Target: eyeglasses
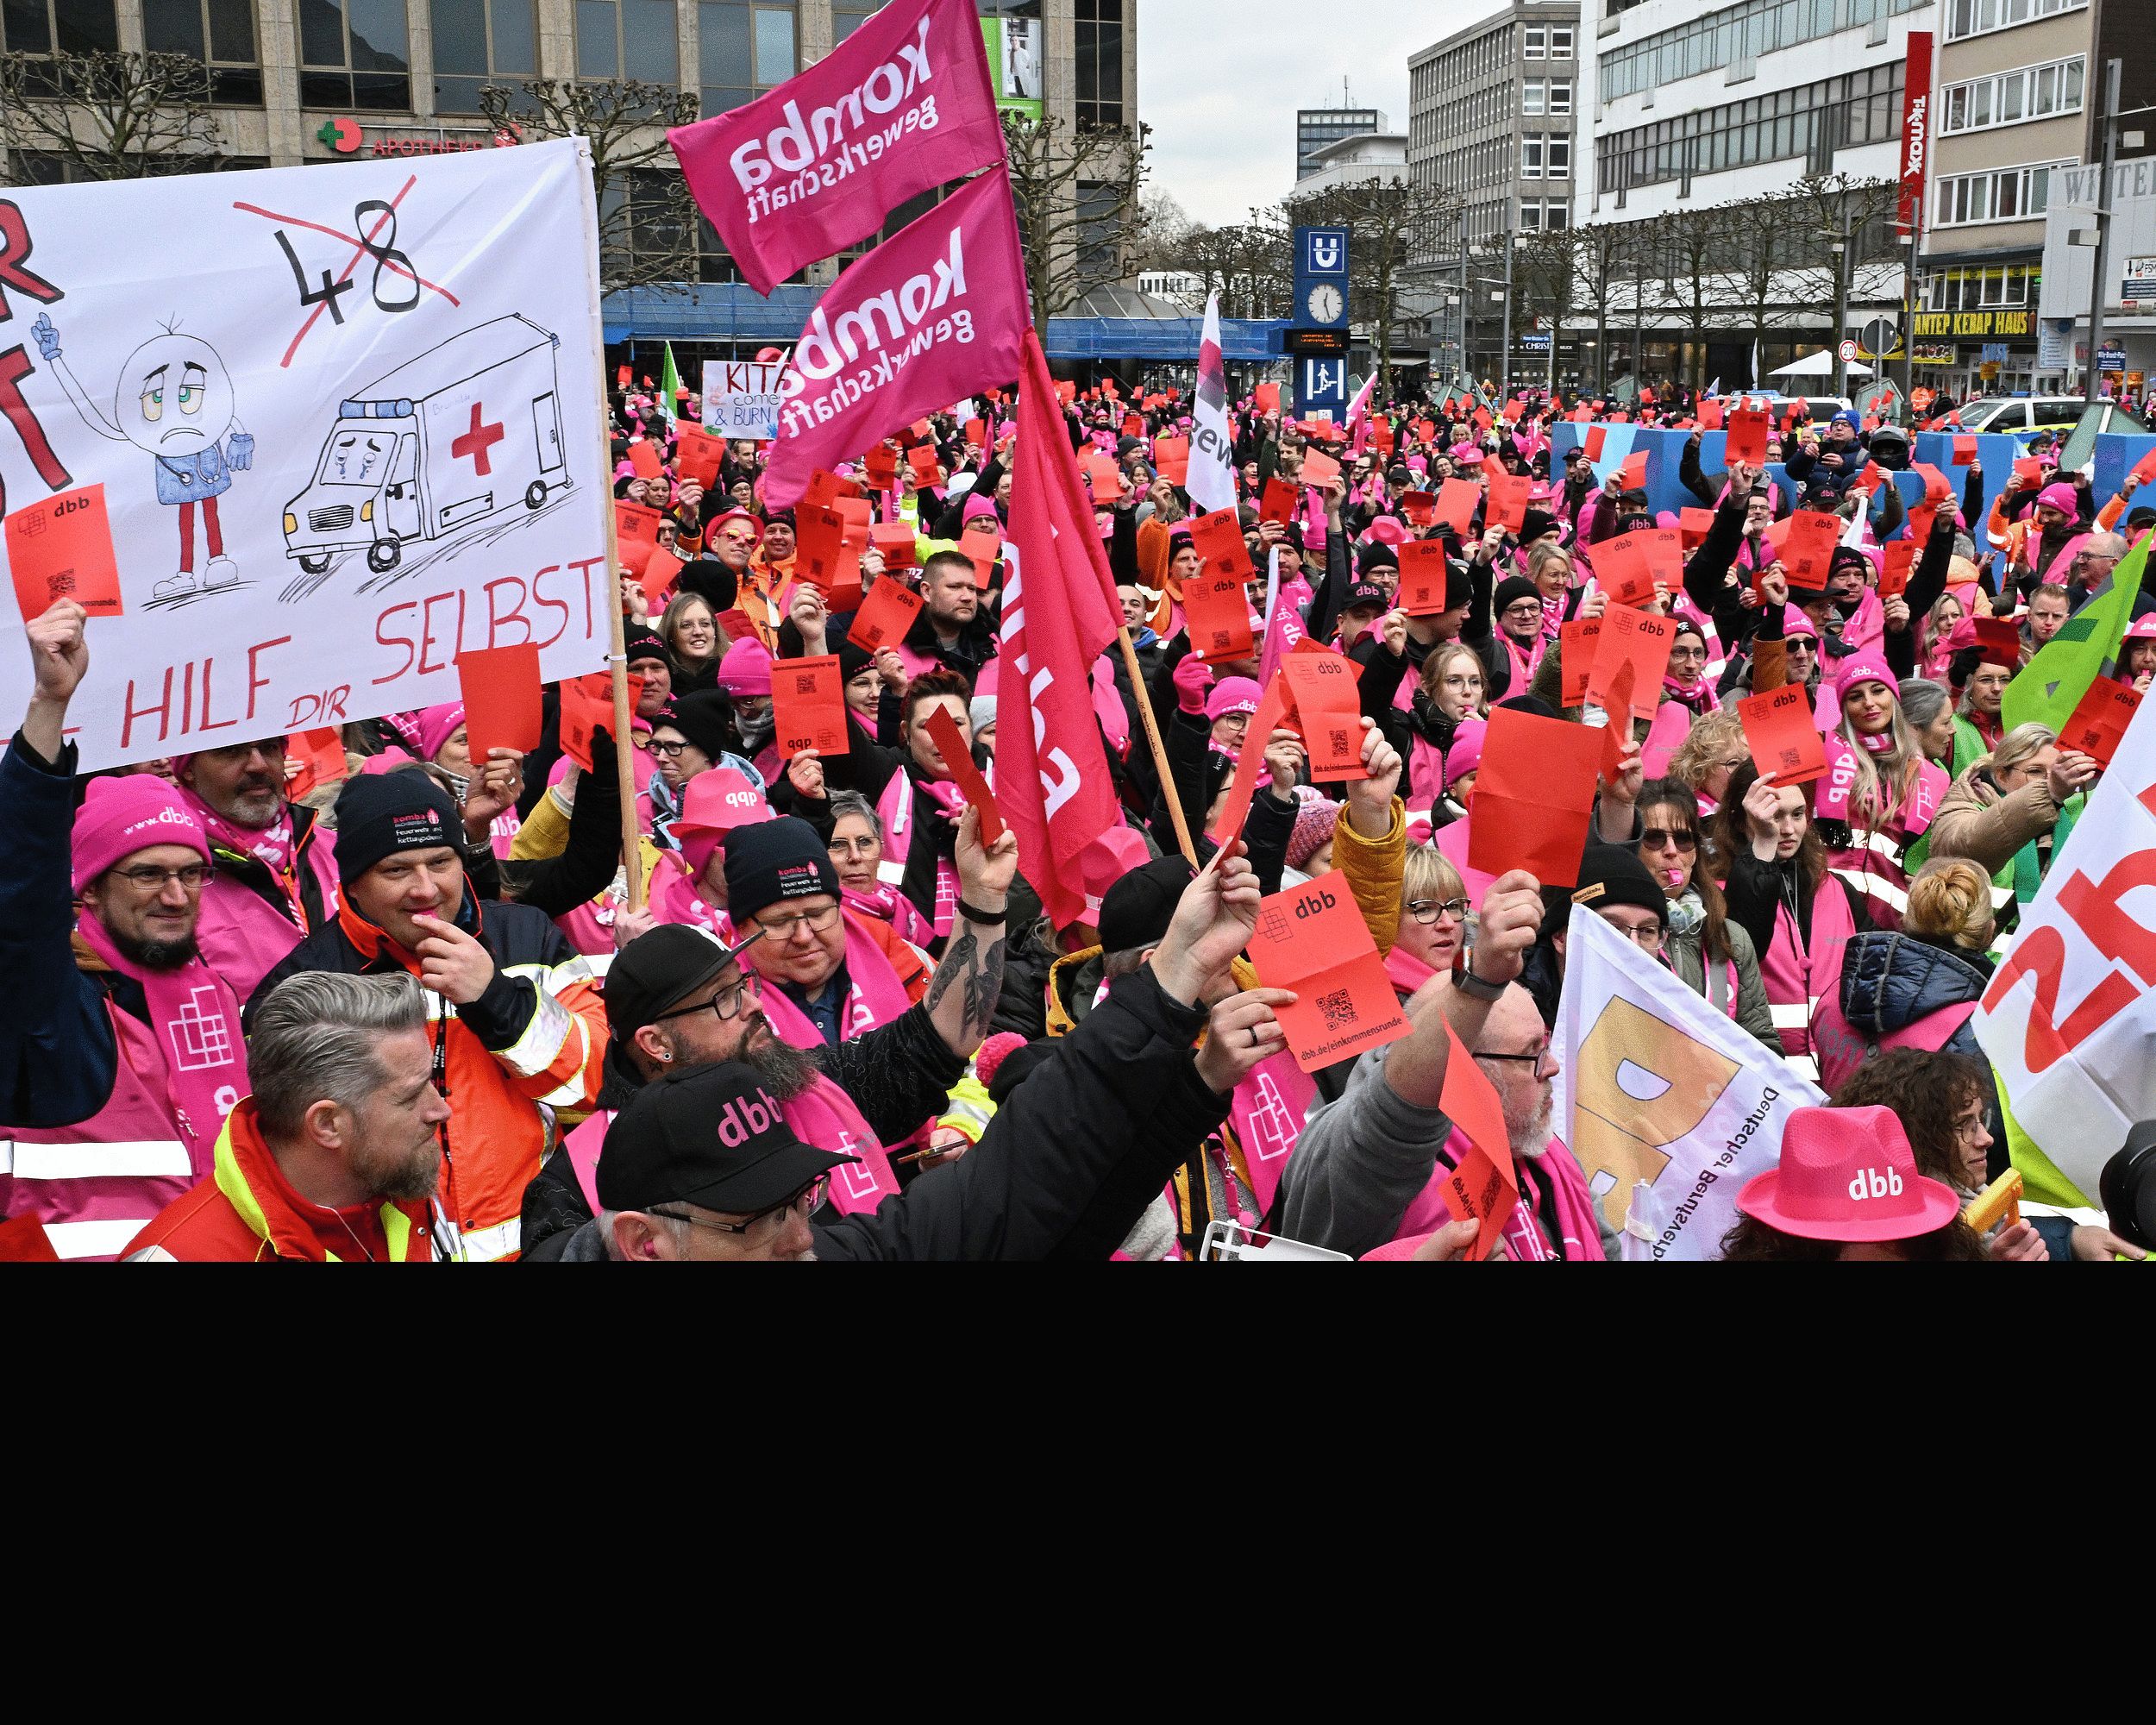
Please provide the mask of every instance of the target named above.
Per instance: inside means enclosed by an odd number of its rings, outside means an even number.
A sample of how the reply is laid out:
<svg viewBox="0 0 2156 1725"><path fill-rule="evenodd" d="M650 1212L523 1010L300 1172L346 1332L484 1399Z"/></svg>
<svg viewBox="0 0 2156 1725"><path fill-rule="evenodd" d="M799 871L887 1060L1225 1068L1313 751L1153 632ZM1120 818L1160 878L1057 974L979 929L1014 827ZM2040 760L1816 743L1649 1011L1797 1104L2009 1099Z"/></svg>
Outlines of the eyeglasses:
<svg viewBox="0 0 2156 1725"><path fill-rule="evenodd" d="M1673 659L1681 658L1704 661L1707 655L1703 647L1687 645L1671 647L1670 656Z"/></svg>
<svg viewBox="0 0 2156 1725"><path fill-rule="evenodd" d="M672 758L679 758L683 752L694 745L685 740L661 741L655 738L647 745L652 753Z"/></svg>
<svg viewBox="0 0 2156 1725"><path fill-rule="evenodd" d="M1508 1063L1526 1063L1539 1070L1544 1062L1551 1058L1552 1051L1548 1043L1545 1042L1533 1050L1524 1052L1497 1052L1478 1050L1471 1051L1474 1058Z"/></svg>
<svg viewBox="0 0 2156 1725"><path fill-rule="evenodd" d="M146 865L128 869L116 869L110 872L125 880L138 892L147 895L161 893L168 882L177 881L190 893L200 891L212 871L209 864L196 863L171 869Z"/></svg>
<svg viewBox="0 0 2156 1725"><path fill-rule="evenodd" d="M1433 925L1441 916L1449 916L1457 920L1463 919L1470 907L1470 900L1464 897L1455 897L1442 900L1410 900L1405 906L1416 922L1425 925Z"/></svg>
<svg viewBox="0 0 2156 1725"><path fill-rule="evenodd" d="M840 906L833 904L820 909L773 919L758 913L755 919L768 938L781 944L790 939L799 927L805 926L812 931L820 932L830 928L839 916Z"/></svg>
<svg viewBox="0 0 2156 1725"><path fill-rule="evenodd" d="M711 1010L722 1021L730 1020L739 1015L750 997L758 992L759 980L755 972L744 972L732 986L721 988L708 1000L656 1015L654 1023Z"/></svg>
<svg viewBox="0 0 2156 1725"><path fill-rule="evenodd" d="M1633 927L1610 921L1610 925L1646 951L1658 954L1661 951L1664 935L1659 922Z"/></svg>
<svg viewBox="0 0 2156 1725"><path fill-rule="evenodd" d="M1696 850L1697 834L1690 830L1678 830L1649 827L1643 831L1641 841L1642 849L1662 850L1673 846L1681 851L1689 852Z"/></svg>
<svg viewBox="0 0 2156 1725"><path fill-rule="evenodd" d="M1722 761L1717 764L1726 771L1733 772L1746 763L1751 758L1749 754Z"/></svg>
<svg viewBox="0 0 2156 1725"><path fill-rule="evenodd" d="M1521 601L1507 607L1501 615L1507 620L1523 620L1541 616L1543 608L1539 602Z"/></svg>
<svg viewBox="0 0 2156 1725"><path fill-rule="evenodd" d="M1445 688L1462 692L1478 691L1483 687L1483 680L1478 676L1467 676L1454 674L1444 677L1441 681L1441 686Z"/></svg>
<svg viewBox="0 0 2156 1725"><path fill-rule="evenodd" d="M668 1210L653 1209L649 1214L696 1226L736 1236L745 1236L759 1229L765 1223L790 1213L804 1216L812 1214L824 1201L830 1182L827 1175L821 1176L793 1196L766 1210L756 1213L742 1222L715 1221Z"/></svg>

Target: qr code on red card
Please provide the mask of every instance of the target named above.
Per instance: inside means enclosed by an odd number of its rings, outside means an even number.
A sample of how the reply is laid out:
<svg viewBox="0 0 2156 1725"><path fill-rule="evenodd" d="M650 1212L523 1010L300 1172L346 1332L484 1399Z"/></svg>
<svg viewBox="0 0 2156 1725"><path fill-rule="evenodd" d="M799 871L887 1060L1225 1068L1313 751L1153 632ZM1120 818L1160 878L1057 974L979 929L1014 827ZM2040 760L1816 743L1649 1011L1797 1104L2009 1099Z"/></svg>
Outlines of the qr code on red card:
<svg viewBox="0 0 2156 1725"><path fill-rule="evenodd" d="M1230 644L1232 637L1230 632L1224 630L1217 630L1212 632L1211 645L1215 649L1222 649L1227 648Z"/></svg>
<svg viewBox="0 0 2156 1725"><path fill-rule="evenodd" d="M794 681L796 694L809 695L817 693L818 681L813 674L796 674Z"/></svg>
<svg viewBox="0 0 2156 1725"><path fill-rule="evenodd" d="M1325 1022L1326 1031L1337 1031L1351 1027L1355 1021L1355 1014L1350 989L1343 988L1317 996L1316 1001Z"/></svg>
<svg viewBox="0 0 2156 1725"><path fill-rule="evenodd" d="M72 568L53 573L47 577L47 583L49 595L54 601L64 598L76 592L77 584Z"/></svg>
<svg viewBox="0 0 2156 1725"><path fill-rule="evenodd" d="M1778 752L1781 768L1785 770L1796 770L1802 765L1801 751L1795 748L1784 748Z"/></svg>
<svg viewBox="0 0 2156 1725"><path fill-rule="evenodd" d="M1328 731L1331 750L1334 758L1338 759L1349 756L1353 752L1349 733L1344 730L1333 729Z"/></svg>

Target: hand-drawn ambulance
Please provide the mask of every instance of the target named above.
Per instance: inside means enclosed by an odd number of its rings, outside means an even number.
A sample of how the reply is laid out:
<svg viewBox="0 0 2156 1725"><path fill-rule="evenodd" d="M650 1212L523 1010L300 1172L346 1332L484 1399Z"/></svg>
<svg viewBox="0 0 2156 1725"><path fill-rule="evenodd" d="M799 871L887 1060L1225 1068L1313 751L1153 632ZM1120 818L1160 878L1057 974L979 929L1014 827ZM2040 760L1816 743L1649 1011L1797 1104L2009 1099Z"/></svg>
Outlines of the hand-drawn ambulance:
<svg viewBox="0 0 2156 1725"><path fill-rule="evenodd" d="M517 506L535 511L572 481L564 453L555 354L560 339L517 314L482 323L418 354L340 407L308 487L287 505L282 523L289 556L317 574L339 554L362 549L370 569L379 574L396 568L408 542L438 540Z"/></svg>

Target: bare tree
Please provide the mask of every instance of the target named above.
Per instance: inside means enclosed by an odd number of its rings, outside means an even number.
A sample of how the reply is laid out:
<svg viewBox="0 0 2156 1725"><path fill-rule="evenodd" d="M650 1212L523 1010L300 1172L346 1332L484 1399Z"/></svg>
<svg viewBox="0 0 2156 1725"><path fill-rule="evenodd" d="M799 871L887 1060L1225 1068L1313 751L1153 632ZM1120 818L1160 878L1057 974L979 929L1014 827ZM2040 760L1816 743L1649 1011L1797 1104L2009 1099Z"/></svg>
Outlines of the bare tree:
<svg viewBox="0 0 2156 1725"><path fill-rule="evenodd" d="M1792 307L1791 265L1802 252L1794 235L1789 198L1770 195L1739 200L1726 207L1727 242L1726 261L1732 300L1740 310L1755 344L1771 329L1787 326ZM1747 378L1750 386L1758 387L1762 381L1757 375Z"/></svg>
<svg viewBox="0 0 2156 1725"><path fill-rule="evenodd" d="M667 85L642 82L533 79L512 86L488 84L479 91L481 110L491 125L544 138L580 135L589 141L598 210L602 290L695 280L699 276L699 212L675 163L663 129L697 119L700 98Z"/></svg>
<svg viewBox="0 0 2156 1725"><path fill-rule="evenodd" d="M222 135L210 105L211 92L208 67L201 61L182 54L98 53L50 55L10 53L0 57L0 176L16 185L54 177L67 181L119 179L217 168L225 160Z"/></svg>
<svg viewBox="0 0 2156 1725"><path fill-rule="evenodd" d="M1796 246L1793 281L1795 303L1814 309L1841 304L1845 285L1849 297L1863 297L1864 285L1858 273L1866 258L1892 255L1892 226L1899 197L1896 183L1886 179L1858 179L1840 173L1808 176L1795 183L1784 204L1783 225ZM1831 249L1846 232L1849 246L1845 283L1843 258ZM1842 331L1836 328L1832 338L1838 341Z"/></svg>
<svg viewBox="0 0 2156 1725"><path fill-rule="evenodd" d="M1252 212L1255 223L1283 229L1297 226L1336 226L1349 229L1351 320L1369 326L1380 398L1390 399L1393 391L1391 350L1394 332L1403 318L1397 292L1410 273L1412 257L1427 255L1432 236L1457 221L1460 201L1451 191L1408 179L1376 175L1369 179L1290 198L1268 210Z"/></svg>
<svg viewBox="0 0 2156 1725"><path fill-rule="evenodd" d="M1176 256L1198 227L1172 193L1162 187L1149 186L1141 192L1138 202L1138 217L1133 248L1133 260L1136 267L1168 271L1184 267Z"/></svg>
<svg viewBox="0 0 2156 1725"><path fill-rule="evenodd" d="M1636 245L1633 223L1599 222L1583 224L1569 230L1576 273L1576 292L1582 303L1593 307L1596 319L1595 390L1606 395L1608 385L1609 322L1617 285L1633 266Z"/></svg>
<svg viewBox="0 0 2156 1725"><path fill-rule="evenodd" d="M1291 274L1288 234L1275 224L1254 222L1217 228L1195 226L1162 267L1186 271L1199 277L1206 292L1219 292L1223 317L1265 318L1283 315Z"/></svg>
<svg viewBox="0 0 2156 1725"><path fill-rule="evenodd" d="M1127 278L1134 267L1134 252L1142 230L1141 194L1150 127L1072 128L1051 114L1035 121L1007 110L1002 114L1008 172L1024 246L1027 279L1037 329L1045 342L1048 318L1071 307L1093 289Z"/></svg>

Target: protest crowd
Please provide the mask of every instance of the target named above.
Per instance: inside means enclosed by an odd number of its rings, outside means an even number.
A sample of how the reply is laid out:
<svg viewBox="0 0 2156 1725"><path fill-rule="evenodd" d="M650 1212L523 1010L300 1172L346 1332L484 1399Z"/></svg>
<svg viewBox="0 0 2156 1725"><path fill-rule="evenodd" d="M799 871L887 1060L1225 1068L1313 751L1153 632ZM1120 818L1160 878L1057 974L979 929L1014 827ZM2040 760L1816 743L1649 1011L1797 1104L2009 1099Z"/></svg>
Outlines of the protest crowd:
<svg viewBox="0 0 2156 1725"><path fill-rule="evenodd" d="M466 654L457 700L84 774L71 735L104 624L65 599L25 618L34 689L0 765L0 927L13 982L0 1007L0 1258L67 1261L879 1259L2142 1260L2156 1243L2156 1119L2072 1146L2027 1130L1982 1014L2033 991L2071 837L2097 806L2156 661L2156 595L2141 591L2155 513L2037 453L2002 479L1948 423L1957 485L1894 423L1672 388L1609 399L1462 387L1387 401L1366 386L1342 421L1298 418L1273 382L1232 393L1213 340L1191 386L1056 380L1027 328L995 363L844 448L708 430L696 391L620 367L608 397L617 644L608 670L542 682L536 649Z"/></svg>

